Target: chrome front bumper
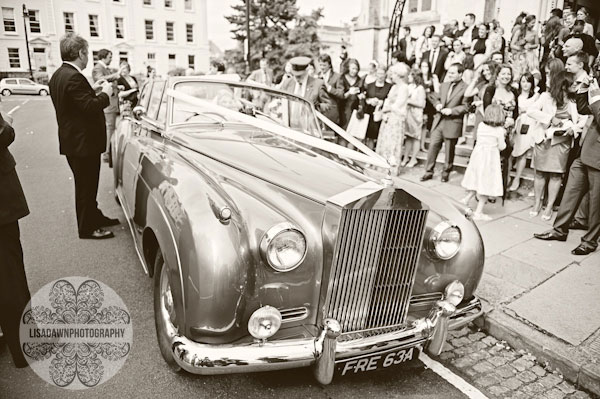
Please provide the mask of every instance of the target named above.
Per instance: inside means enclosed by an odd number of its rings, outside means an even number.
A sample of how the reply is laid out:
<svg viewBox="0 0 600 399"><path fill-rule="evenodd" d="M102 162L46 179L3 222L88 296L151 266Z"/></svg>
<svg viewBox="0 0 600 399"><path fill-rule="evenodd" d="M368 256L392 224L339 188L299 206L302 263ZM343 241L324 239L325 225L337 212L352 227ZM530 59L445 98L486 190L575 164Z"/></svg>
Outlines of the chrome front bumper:
<svg viewBox="0 0 600 399"><path fill-rule="evenodd" d="M445 300L438 301L427 317L416 320L406 329L373 336L345 341L337 341L341 331L339 323L332 319L325 319L323 328L317 337L267 342L257 342L233 345L213 345L197 343L171 330L173 356L178 365L190 373L207 375L214 374L240 373L302 367L312 365L317 382L328 385L332 380L336 362L359 355L399 348L408 348L428 343L427 350L431 355L439 355L446 340L448 331L465 325L482 314L481 302L475 296L471 301L457 308Z"/></svg>

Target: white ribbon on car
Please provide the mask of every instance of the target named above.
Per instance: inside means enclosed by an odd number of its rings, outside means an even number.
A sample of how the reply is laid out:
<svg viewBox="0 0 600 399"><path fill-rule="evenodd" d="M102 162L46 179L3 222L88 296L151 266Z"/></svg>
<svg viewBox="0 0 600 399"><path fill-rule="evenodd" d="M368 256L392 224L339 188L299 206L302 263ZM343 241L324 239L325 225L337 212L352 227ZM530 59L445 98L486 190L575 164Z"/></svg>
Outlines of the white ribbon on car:
<svg viewBox="0 0 600 399"><path fill-rule="evenodd" d="M317 113L318 118L336 133L363 152L361 153L324 140L319 138L298 132L290 128L282 126L272 121L258 119L207 101L173 89L167 89L167 95L171 97L199 107L201 107L255 127L259 129L265 130L283 137L342 157L369 164L379 167L388 169L391 167L386 160L346 132L341 128L320 113Z"/></svg>

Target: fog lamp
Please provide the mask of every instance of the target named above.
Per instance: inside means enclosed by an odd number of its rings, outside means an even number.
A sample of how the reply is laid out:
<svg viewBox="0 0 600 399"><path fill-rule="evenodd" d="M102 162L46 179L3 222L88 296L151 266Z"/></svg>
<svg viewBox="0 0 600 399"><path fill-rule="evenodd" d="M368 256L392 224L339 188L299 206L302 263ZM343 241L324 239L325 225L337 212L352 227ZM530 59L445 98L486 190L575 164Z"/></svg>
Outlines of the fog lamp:
<svg viewBox="0 0 600 399"><path fill-rule="evenodd" d="M446 286L444 299L452 304L452 305L457 306L461 303L464 297L464 285L460 281L456 280Z"/></svg>
<svg viewBox="0 0 600 399"><path fill-rule="evenodd" d="M267 305L256 310L251 316L248 323L248 331L254 338L262 340L266 339L274 335L280 329L282 317L280 313L276 308Z"/></svg>

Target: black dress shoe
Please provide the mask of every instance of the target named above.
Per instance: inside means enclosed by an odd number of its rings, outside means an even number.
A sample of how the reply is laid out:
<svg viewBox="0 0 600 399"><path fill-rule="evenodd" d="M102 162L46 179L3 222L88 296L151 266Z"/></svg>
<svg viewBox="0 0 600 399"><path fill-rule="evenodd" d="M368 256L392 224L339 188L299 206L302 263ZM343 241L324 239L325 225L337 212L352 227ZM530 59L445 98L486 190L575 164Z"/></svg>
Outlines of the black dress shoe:
<svg viewBox="0 0 600 399"><path fill-rule="evenodd" d="M100 223L99 227L106 227L110 226L119 225L120 223L119 219L105 217L103 221Z"/></svg>
<svg viewBox="0 0 600 399"><path fill-rule="evenodd" d="M595 248L581 243L580 245L570 252L574 255L587 255L593 252L597 249Z"/></svg>
<svg viewBox="0 0 600 399"><path fill-rule="evenodd" d="M80 235L81 240L82 239L105 239L114 237L114 234L110 231L99 228L91 233L87 234Z"/></svg>
<svg viewBox="0 0 600 399"><path fill-rule="evenodd" d="M559 233L554 230L549 230L549 231L542 233L534 233L534 237L538 239L550 241L552 240L561 241L566 241L567 239L567 234L563 234Z"/></svg>
<svg viewBox="0 0 600 399"><path fill-rule="evenodd" d="M449 175L445 174L444 173L441 177L441 182L448 182L449 178Z"/></svg>
<svg viewBox="0 0 600 399"><path fill-rule="evenodd" d="M420 179L420 181L424 181L431 180L433 178L433 174L431 173L427 173L423 175Z"/></svg>
<svg viewBox="0 0 600 399"><path fill-rule="evenodd" d="M568 226L568 228L571 230L588 230L588 226L586 226L578 221L576 220L572 220Z"/></svg>

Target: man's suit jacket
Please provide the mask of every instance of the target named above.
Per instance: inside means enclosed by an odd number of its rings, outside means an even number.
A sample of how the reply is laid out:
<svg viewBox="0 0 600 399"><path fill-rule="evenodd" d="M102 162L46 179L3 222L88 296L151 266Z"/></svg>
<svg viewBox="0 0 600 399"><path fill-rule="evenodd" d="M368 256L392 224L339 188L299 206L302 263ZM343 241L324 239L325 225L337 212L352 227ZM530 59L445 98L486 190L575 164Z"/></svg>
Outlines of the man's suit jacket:
<svg viewBox="0 0 600 399"><path fill-rule="evenodd" d="M594 99L599 98L589 105L593 115L594 120L588 130L581 144L581 159L582 163L589 167L600 170L600 124L599 126L600 118L600 90L597 90L589 95Z"/></svg>
<svg viewBox="0 0 600 399"><path fill-rule="evenodd" d="M445 82L440 85L440 93L430 93L427 97L435 108L437 104L441 104L443 108L450 108L452 115L445 116L438 112L434 117L432 129L441 129L444 138L449 139L454 139L462 136L463 118L469 107L469 99L463 96L468 85L462 80L456 83L448 99L448 91L452 82Z"/></svg>
<svg viewBox="0 0 600 399"><path fill-rule="evenodd" d="M104 109L105 113L115 112L119 112L118 101L118 97L117 82L120 76L118 72L111 72L109 68L105 67L102 63L98 62L92 67L92 78L94 83L102 79L106 80L113 83L113 93L110 98L110 102L109 106Z"/></svg>
<svg viewBox="0 0 600 399"><path fill-rule="evenodd" d="M59 132L60 153L69 156L89 156L102 153L106 150L106 129L103 109L109 105L109 97L104 93L96 94L85 77L72 66L64 63L52 76L49 85L51 97L55 109Z"/></svg>
<svg viewBox="0 0 600 399"><path fill-rule="evenodd" d="M260 69L254 71L248 76L247 80L262 84L269 86L273 86L273 75L272 71L268 69L265 73Z"/></svg>
<svg viewBox="0 0 600 399"><path fill-rule="evenodd" d="M327 81L327 85L329 85L329 89L326 88L328 94L331 100L331 104L328 110L323 114L329 119L339 125L340 121L340 110L342 107L344 99L344 92L340 74L332 71L331 72Z"/></svg>
<svg viewBox="0 0 600 399"><path fill-rule="evenodd" d="M443 79L445 74L445 67L444 65L449 53L446 49L440 47L438 57L435 65L431 65L431 70L433 74L437 75L440 82L444 80ZM423 53L423 60L427 60L429 62L430 57L432 49Z"/></svg>
<svg viewBox="0 0 600 399"><path fill-rule="evenodd" d="M319 111L324 114L328 113L333 105L333 102L326 90L323 80L308 76L304 98L308 101L314 104L315 108ZM292 94L295 92L296 84L296 80L292 78L293 79L288 79L282 82L281 90Z"/></svg>
<svg viewBox="0 0 600 399"><path fill-rule="evenodd" d="M13 128L0 116L0 226L13 222L29 214L29 210L26 201L15 167L16 163L11 153L9 152L8 147L15 139L15 133Z"/></svg>

